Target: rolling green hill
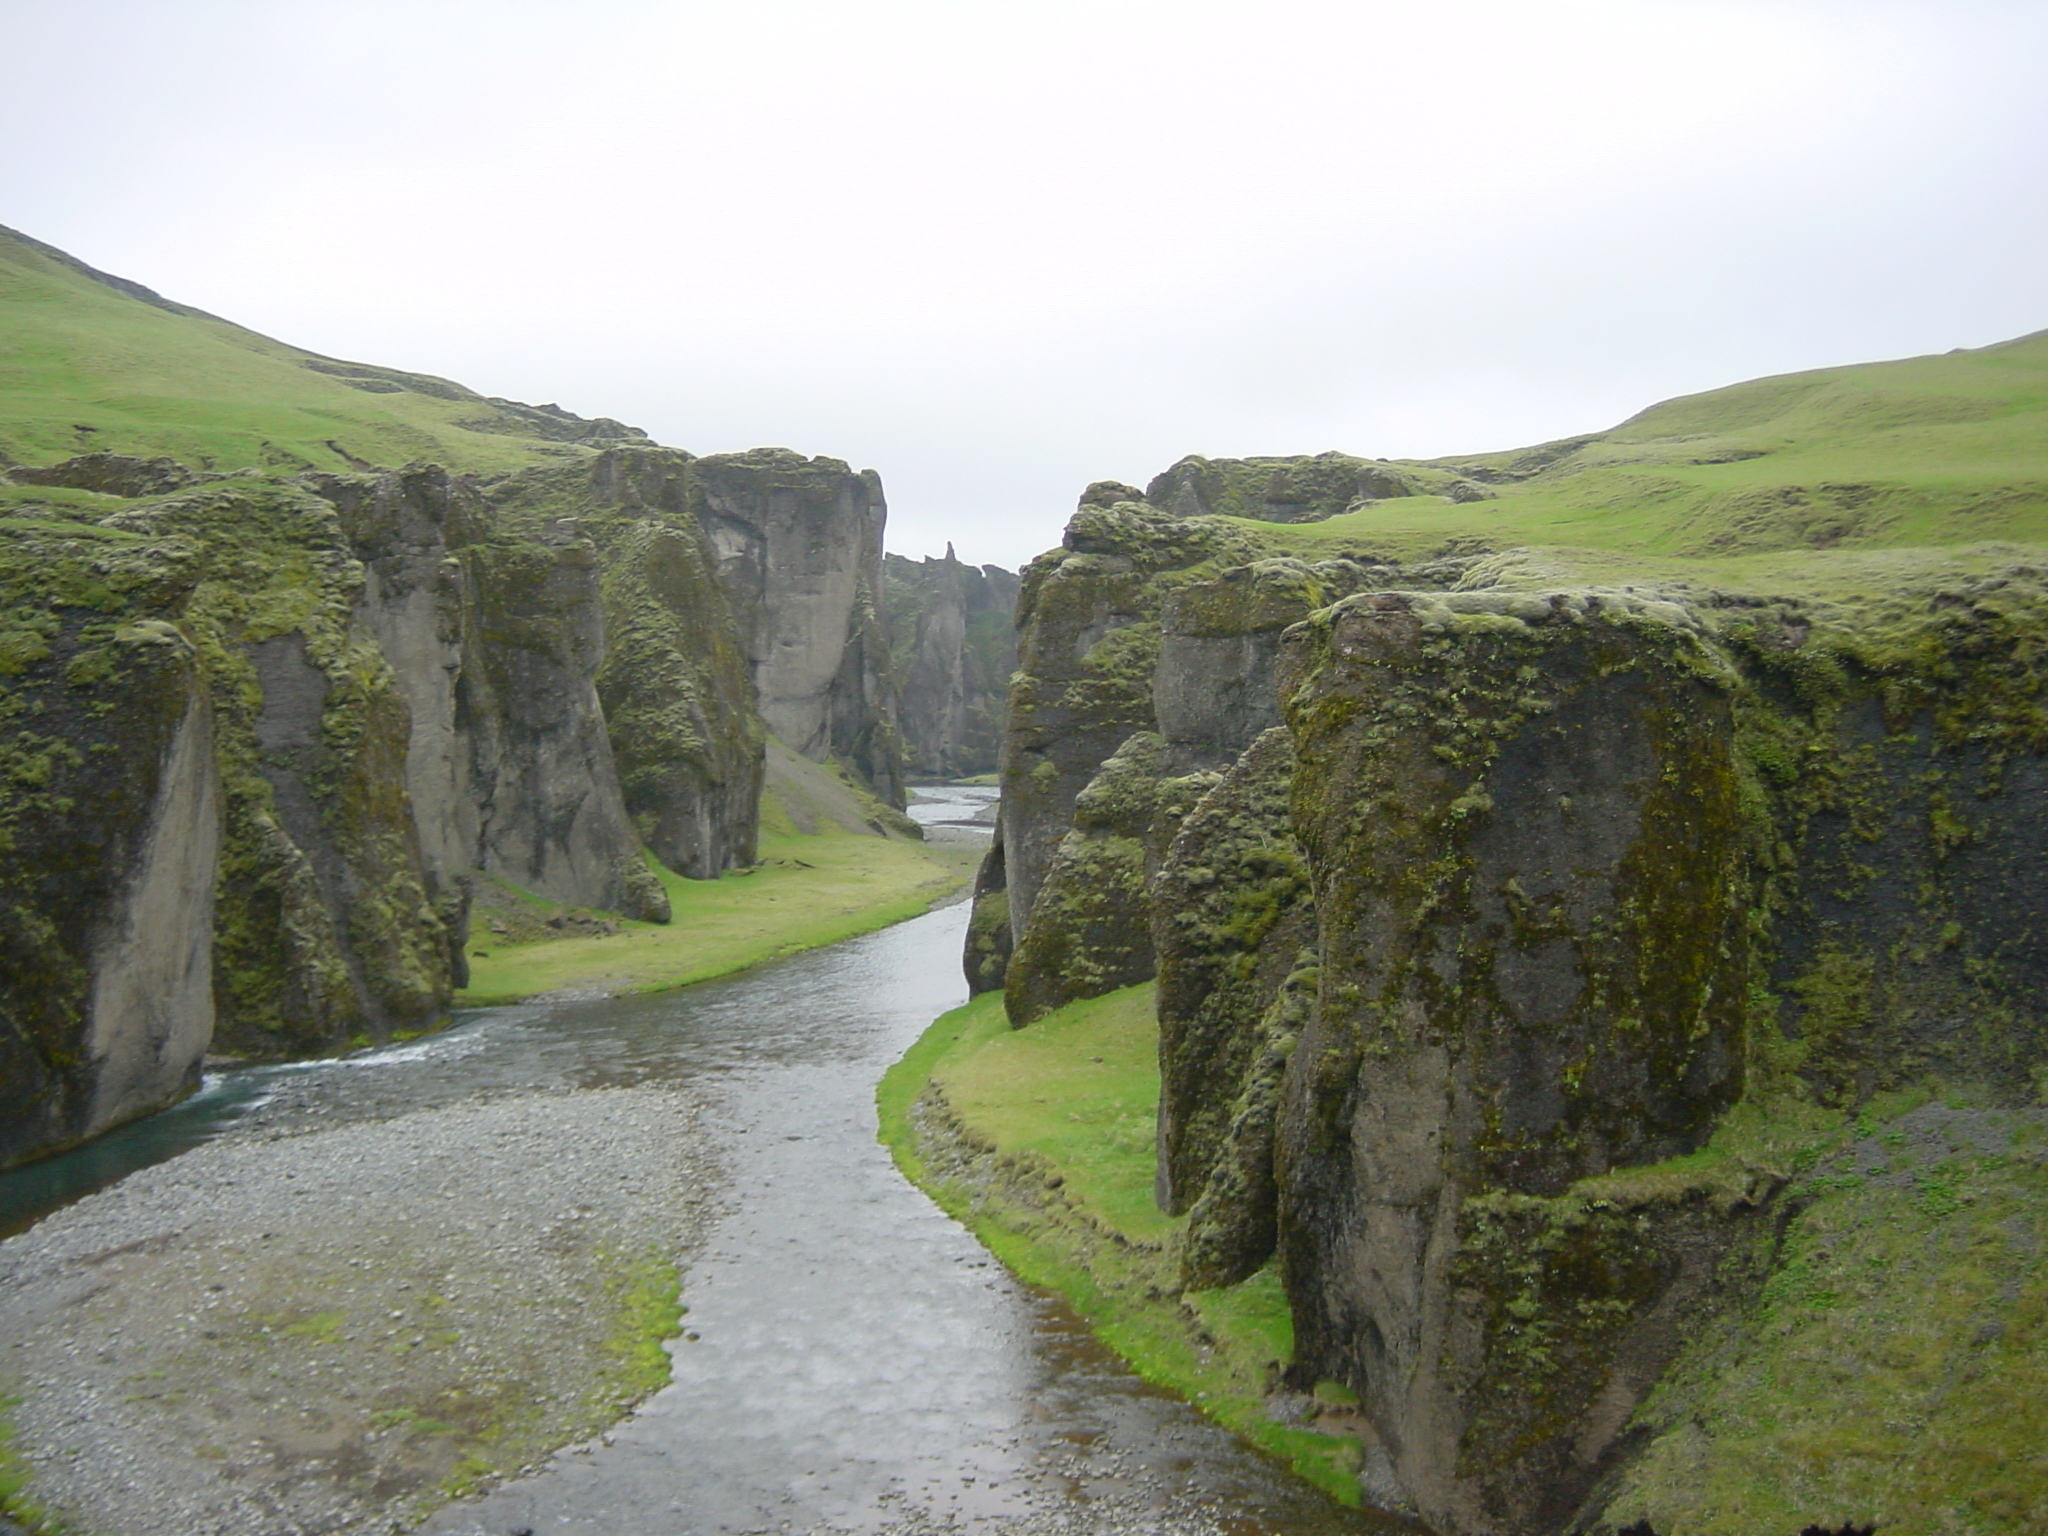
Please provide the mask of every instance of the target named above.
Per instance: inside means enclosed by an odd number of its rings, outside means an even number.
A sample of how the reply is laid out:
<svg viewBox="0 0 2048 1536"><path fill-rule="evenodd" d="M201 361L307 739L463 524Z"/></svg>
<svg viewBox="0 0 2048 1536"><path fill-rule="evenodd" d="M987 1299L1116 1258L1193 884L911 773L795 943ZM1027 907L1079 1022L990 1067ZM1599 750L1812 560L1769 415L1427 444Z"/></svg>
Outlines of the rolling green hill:
<svg viewBox="0 0 2048 1536"><path fill-rule="evenodd" d="M1743 557L2048 540L2048 330L1980 349L1767 378L1657 404L1609 431L1505 453L1380 462L1330 454L1315 460L1216 461L1218 510L1254 509L1253 497L1314 502L1314 493L1263 490L1279 475L1340 485L1392 480L1426 494L1350 499L1351 509L1322 521L1262 525L1310 551L1350 549L1408 561L1431 554L1526 547L1610 558L1568 562L1595 576L1600 568L1673 569L1673 562L1756 565Z"/></svg>
<svg viewBox="0 0 2048 1536"><path fill-rule="evenodd" d="M291 347L94 269L47 245L0 226L0 462L40 465L87 452L174 458L194 468L227 470L255 467L342 469L429 459L458 471L508 471L583 451L575 444L646 439L636 428L483 396L449 380L331 359Z"/></svg>

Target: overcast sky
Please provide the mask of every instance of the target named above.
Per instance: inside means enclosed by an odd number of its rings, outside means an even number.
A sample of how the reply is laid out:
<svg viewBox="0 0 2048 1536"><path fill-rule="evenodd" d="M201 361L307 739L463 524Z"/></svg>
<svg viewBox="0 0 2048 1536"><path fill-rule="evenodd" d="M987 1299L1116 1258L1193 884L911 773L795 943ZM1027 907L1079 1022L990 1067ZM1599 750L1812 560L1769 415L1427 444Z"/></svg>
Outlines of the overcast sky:
<svg viewBox="0 0 2048 1536"><path fill-rule="evenodd" d="M0 221L241 324L322 352L451 376L483 391L618 417L699 453L780 444L879 469L891 496L891 548L1014 565L1052 542L1088 480L1144 480L1186 452L1428 455L1502 448L1608 425L1657 399L1772 372L1982 344L2048 326L2048 6L2037 0L1261 0L576 0L0 0Z"/></svg>

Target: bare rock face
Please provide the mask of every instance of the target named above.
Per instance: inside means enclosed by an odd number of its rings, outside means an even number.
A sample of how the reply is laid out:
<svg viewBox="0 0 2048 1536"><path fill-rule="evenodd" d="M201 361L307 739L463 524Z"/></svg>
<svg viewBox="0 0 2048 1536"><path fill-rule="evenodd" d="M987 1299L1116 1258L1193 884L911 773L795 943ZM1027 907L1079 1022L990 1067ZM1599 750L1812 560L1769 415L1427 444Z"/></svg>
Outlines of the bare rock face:
<svg viewBox="0 0 2048 1536"><path fill-rule="evenodd" d="M746 453L703 457L692 462L692 504L715 551L756 688L761 717L772 734L812 761L838 760L857 770L882 797L900 808L904 801L881 573L886 508L879 479L872 471L855 474L839 459L810 458L779 448Z"/></svg>
<svg viewBox="0 0 2048 1536"><path fill-rule="evenodd" d="M885 569L897 706L909 774L950 780L994 771L999 763L1004 707L1016 657L1014 613L1021 578L997 566L972 567L957 561L949 547L946 558L914 562L896 555L886 556Z"/></svg>
<svg viewBox="0 0 2048 1536"><path fill-rule="evenodd" d="M1315 1004L1286 1074L1277 1133L1280 1230L1302 1374L1339 1379L1359 1392L1399 1494L1428 1521L1450 1531L1547 1530L1584 1497L1616 1448L1627 1408L1677 1345L1671 1312L1695 1293L1700 1270L1672 1258L1682 1245L1641 1244L1625 1219L1554 1242L1525 1227L1576 1180L1695 1149L1743 1089L1746 883L1728 676L1686 624L1576 596L1435 598L1393 593L1355 597L1289 634L1289 721L1295 740L1294 826L1315 877L1321 967ZM1553 1347L1532 1351L1523 1325L1532 1283L1552 1324ZM1503 1259L1521 1243L1538 1254L1534 1280Z"/></svg>

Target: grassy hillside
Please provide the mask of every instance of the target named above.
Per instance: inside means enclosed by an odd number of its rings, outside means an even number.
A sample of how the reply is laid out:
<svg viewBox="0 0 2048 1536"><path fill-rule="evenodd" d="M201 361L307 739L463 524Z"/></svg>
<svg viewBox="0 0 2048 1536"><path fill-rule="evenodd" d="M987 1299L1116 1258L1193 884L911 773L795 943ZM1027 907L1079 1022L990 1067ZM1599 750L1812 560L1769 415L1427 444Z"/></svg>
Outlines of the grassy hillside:
<svg viewBox="0 0 2048 1536"><path fill-rule="evenodd" d="M1316 524L1260 525L1307 552L1359 551L1396 559L1526 546L1648 557L1719 560L1777 552L2048 541L2048 330L1986 348L1760 379L1655 405L1607 432L1505 453L1392 463L1423 484L1447 471L1490 497L1460 501L1434 494L1379 500Z"/></svg>
<svg viewBox="0 0 2048 1536"><path fill-rule="evenodd" d="M461 471L507 471L582 451L571 443L585 432L635 435L613 422L588 422L489 399L448 380L319 357L162 298L140 285L109 276L11 230L0 228L0 461L39 465L90 452L172 457L196 468L309 467L335 470L429 459Z"/></svg>

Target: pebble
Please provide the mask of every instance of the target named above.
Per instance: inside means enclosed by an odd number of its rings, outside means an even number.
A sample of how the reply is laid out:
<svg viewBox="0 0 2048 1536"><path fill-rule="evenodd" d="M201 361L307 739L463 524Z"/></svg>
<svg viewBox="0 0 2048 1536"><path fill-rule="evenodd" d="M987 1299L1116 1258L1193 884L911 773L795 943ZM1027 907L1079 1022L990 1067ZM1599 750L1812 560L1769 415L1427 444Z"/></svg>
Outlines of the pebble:
<svg viewBox="0 0 2048 1536"><path fill-rule="evenodd" d="M17 1449L35 1470L27 1494L70 1526L106 1535L386 1536L463 1487L516 1471L614 1421L624 1409L612 1340L624 1274L652 1260L685 1264L715 1213L719 1176L690 1094L672 1086L539 1093L436 1107L361 1124L253 1127L138 1172L0 1244L0 1335L12 1343L1 1384L24 1397L12 1413Z"/></svg>

